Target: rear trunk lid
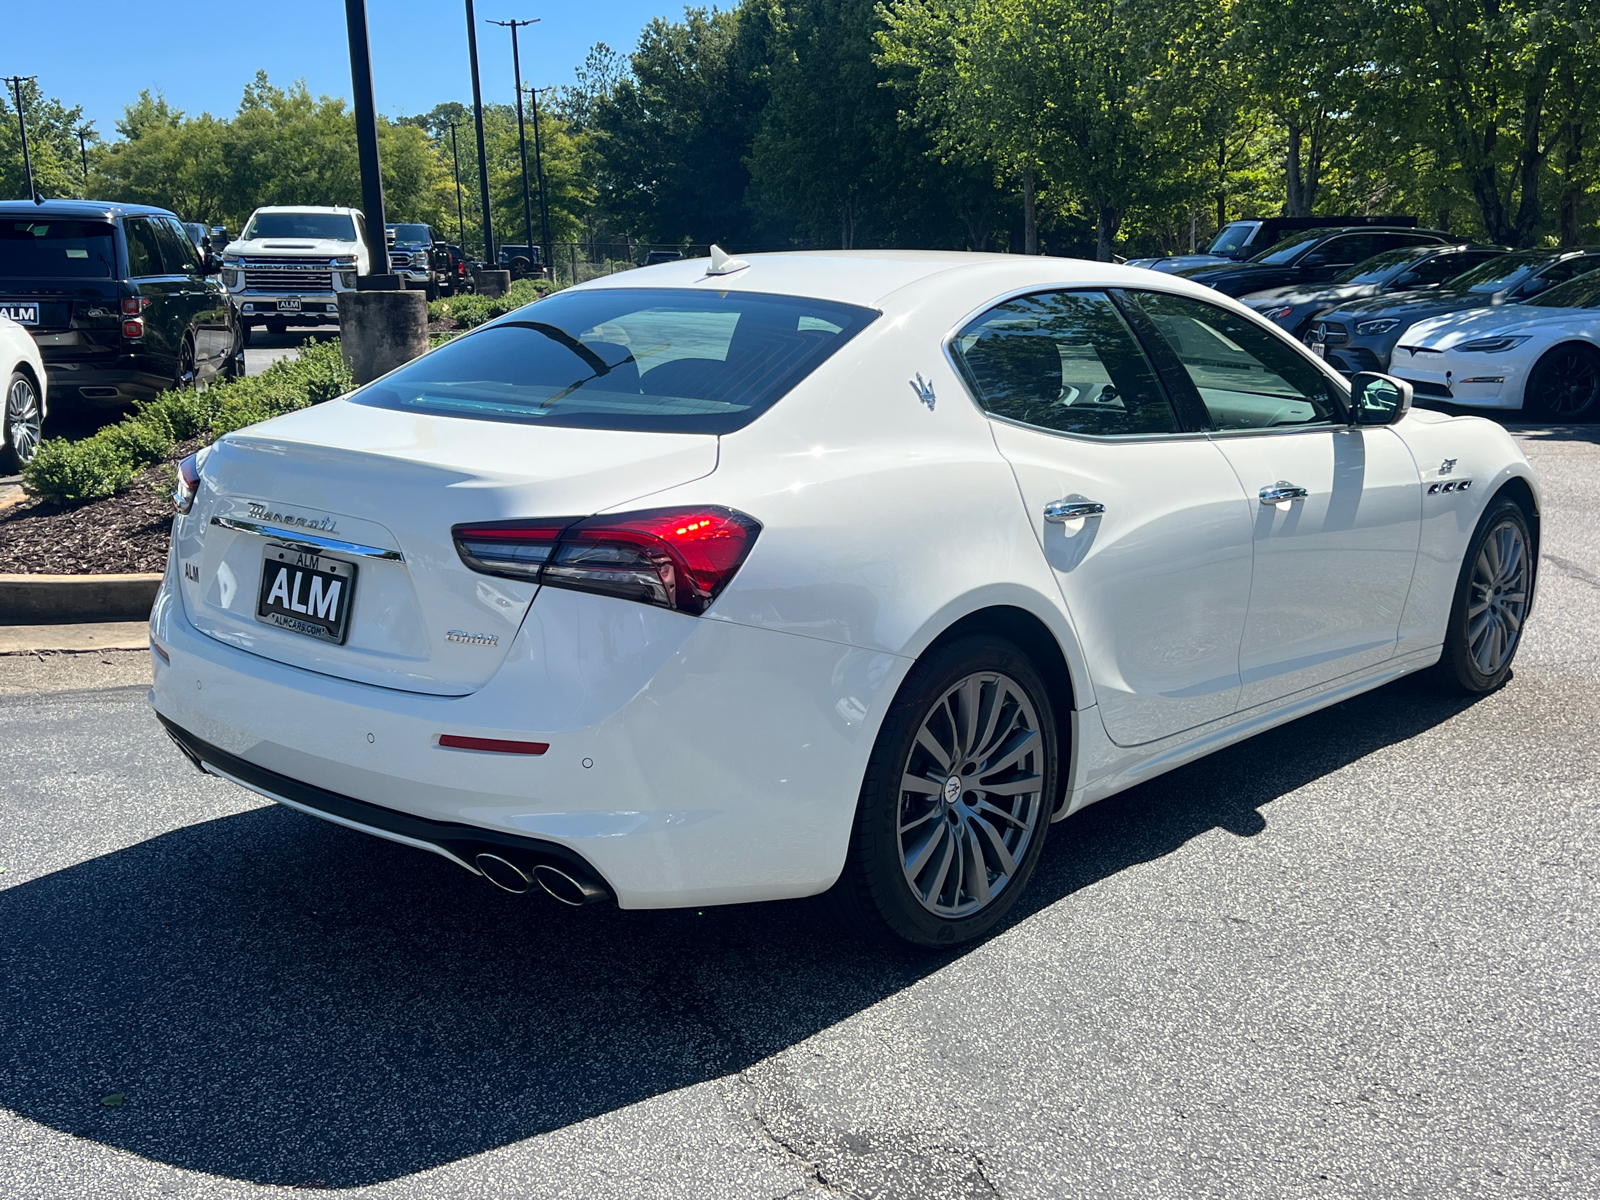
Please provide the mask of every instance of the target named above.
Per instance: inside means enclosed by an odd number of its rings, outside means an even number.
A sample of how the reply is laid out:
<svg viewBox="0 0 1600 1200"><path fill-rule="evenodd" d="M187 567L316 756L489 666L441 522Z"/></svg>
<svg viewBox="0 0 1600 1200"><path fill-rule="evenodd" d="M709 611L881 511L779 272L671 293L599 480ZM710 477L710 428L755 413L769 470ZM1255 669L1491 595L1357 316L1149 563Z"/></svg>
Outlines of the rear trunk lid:
<svg viewBox="0 0 1600 1200"><path fill-rule="evenodd" d="M408 413L334 401L226 436L211 451L193 511L178 521L176 538L185 608L193 624L209 636L269 659L363 683L443 695L467 694L486 683L500 667L536 590L527 583L474 573L461 562L450 533L458 523L546 516L587 516L709 474L717 465L718 441L714 435L648 433L538 427ZM296 612L306 612L315 578L297 581L297 569L321 570L327 597L336 578L350 580L344 643L262 621L257 607L286 567L276 609L287 592Z"/></svg>

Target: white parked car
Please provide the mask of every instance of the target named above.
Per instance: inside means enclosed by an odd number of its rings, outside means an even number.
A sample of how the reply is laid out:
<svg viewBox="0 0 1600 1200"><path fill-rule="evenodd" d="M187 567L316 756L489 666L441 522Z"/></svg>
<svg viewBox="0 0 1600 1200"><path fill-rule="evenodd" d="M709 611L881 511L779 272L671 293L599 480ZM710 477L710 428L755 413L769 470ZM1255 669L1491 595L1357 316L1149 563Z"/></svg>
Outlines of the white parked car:
<svg viewBox="0 0 1600 1200"><path fill-rule="evenodd" d="M5 381L3 428L0 433L0 472L11 474L33 459L42 438L42 427L47 414L48 379L37 344L26 328L11 319L0 304L0 379Z"/></svg>
<svg viewBox="0 0 1600 1200"><path fill-rule="evenodd" d="M922 252L841 252L682 260L573 287L454 340L346 397L228 435L183 468L170 564L151 618L157 714L202 769L329 820L439 854L514 891L539 883L569 903L610 896L627 909L734 903L828 893L863 926L934 946L978 936L1004 914L1035 870L1051 821L1240 739L1426 667L1473 693L1505 680L1532 595L1539 524L1537 481L1512 439L1492 422L1410 410L1407 385L1371 374L1349 383L1243 305L1186 280L1108 264L1038 257Z"/></svg>
<svg viewBox="0 0 1600 1200"><path fill-rule="evenodd" d="M311 206L266 206L256 209L237 238L223 251L221 280L238 312L247 339L255 324L265 324L270 333L281 334L291 325L338 325L338 294L356 289L358 277L371 272L363 214L354 208Z"/></svg>
<svg viewBox="0 0 1600 1200"><path fill-rule="evenodd" d="M1402 333L1391 361L1391 371L1412 382L1417 393L1447 400L1461 406L1522 411L1535 418L1556 421L1589 420L1600 414L1600 270L1565 282L1521 304L1450 313L1414 324Z"/></svg>

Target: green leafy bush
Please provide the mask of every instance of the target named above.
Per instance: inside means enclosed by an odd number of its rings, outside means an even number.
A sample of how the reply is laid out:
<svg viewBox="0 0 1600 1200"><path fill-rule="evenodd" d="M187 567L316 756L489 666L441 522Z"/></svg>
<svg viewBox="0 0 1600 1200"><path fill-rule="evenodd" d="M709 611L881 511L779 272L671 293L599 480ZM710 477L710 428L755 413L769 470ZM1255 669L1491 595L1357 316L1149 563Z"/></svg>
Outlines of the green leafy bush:
<svg viewBox="0 0 1600 1200"><path fill-rule="evenodd" d="M107 497L127 487L140 472L169 458L179 444L199 439L208 442L229 432L339 396L353 387L352 378L337 341L307 343L297 360L276 362L259 376L217 382L203 392L170 390L138 405L131 416L75 443L56 438L45 441L21 475L27 494L63 505L76 505Z"/></svg>
<svg viewBox="0 0 1600 1200"><path fill-rule="evenodd" d="M558 284L542 279L523 279L513 282L506 296L492 299L476 294L464 294L433 301L428 307L429 321L453 320L459 330L469 329L510 312L560 289Z"/></svg>

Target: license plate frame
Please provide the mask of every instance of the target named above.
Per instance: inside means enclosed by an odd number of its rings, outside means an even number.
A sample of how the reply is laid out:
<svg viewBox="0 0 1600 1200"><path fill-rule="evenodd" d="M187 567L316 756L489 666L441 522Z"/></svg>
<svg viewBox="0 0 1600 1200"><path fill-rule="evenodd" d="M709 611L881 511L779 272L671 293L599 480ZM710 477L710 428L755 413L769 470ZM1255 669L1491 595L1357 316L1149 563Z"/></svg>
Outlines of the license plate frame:
<svg viewBox="0 0 1600 1200"><path fill-rule="evenodd" d="M302 311L302 302L300 298L296 297L294 298L280 298L276 301L277 311L282 312L298 312Z"/></svg>
<svg viewBox="0 0 1600 1200"><path fill-rule="evenodd" d="M256 619L264 624L333 645L343 645L348 641L357 571L356 564L316 551L269 541L263 549L262 572L257 594Z"/></svg>
<svg viewBox="0 0 1600 1200"><path fill-rule="evenodd" d="M36 302L25 303L5 302L0 302L0 314L9 318L17 324L26 327L40 325L40 305Z"/></svg>

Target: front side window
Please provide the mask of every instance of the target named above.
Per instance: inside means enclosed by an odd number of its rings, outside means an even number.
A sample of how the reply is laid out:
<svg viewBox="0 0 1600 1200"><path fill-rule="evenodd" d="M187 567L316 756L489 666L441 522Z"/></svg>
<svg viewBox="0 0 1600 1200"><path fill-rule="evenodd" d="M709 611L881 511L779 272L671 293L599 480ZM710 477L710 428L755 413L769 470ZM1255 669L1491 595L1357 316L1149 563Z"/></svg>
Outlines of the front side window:
<svg viewBox="0 0 1600 1200"><path fill-rule="evenodd" d="M112 224L96 221L8 218L0 221L0 279L115 278L116 271Z"/></svg>
<svg viewBox="0 0 1600 1200"><path fill-rule="evenodd" d="M1149 316L1176 355L1199 394L1216 430L1246 430L1319 425L1338 422L1340 416L1326 377L1298 351L1249 318L1196 299L1152 292L1129 292L1134 301Z"/></svg>
<svg viewBox="0 0 1600 1200"><path fill-rule="evenodd" d="M251 219L243 235L244 240L272 238L353 241L357 237L351 215L336 213L294 212L257 212Z"/></svg>
<svg viewBox="0 0 1600 1200"><path fill-rule="evenodd" d="M1180 428L1174 411L1138 341L1108 296L1098 292L1051 292L1022 297L1001 304L973 321L956 338L953 347L986 413L1053 431L1094 436L1117 436L1174 433Z"/></svg>
<svg viewBox="0 0 1600 1200"><path fill-rule="evenodd" d="M129 217L124 220L124 232L127 245L130 278L157 276L164 273L157 234L152 222L146 217Z"/></svg>
<svg viewBox="0 0 1600 1200"><path fill-rule="evenodd" d="M792 296L682 289L609 288L558 293L445 345L349 397L369 406L461 418L595 429L722 434L744 427L777 402L879 314L859 306Z"/></svg>

